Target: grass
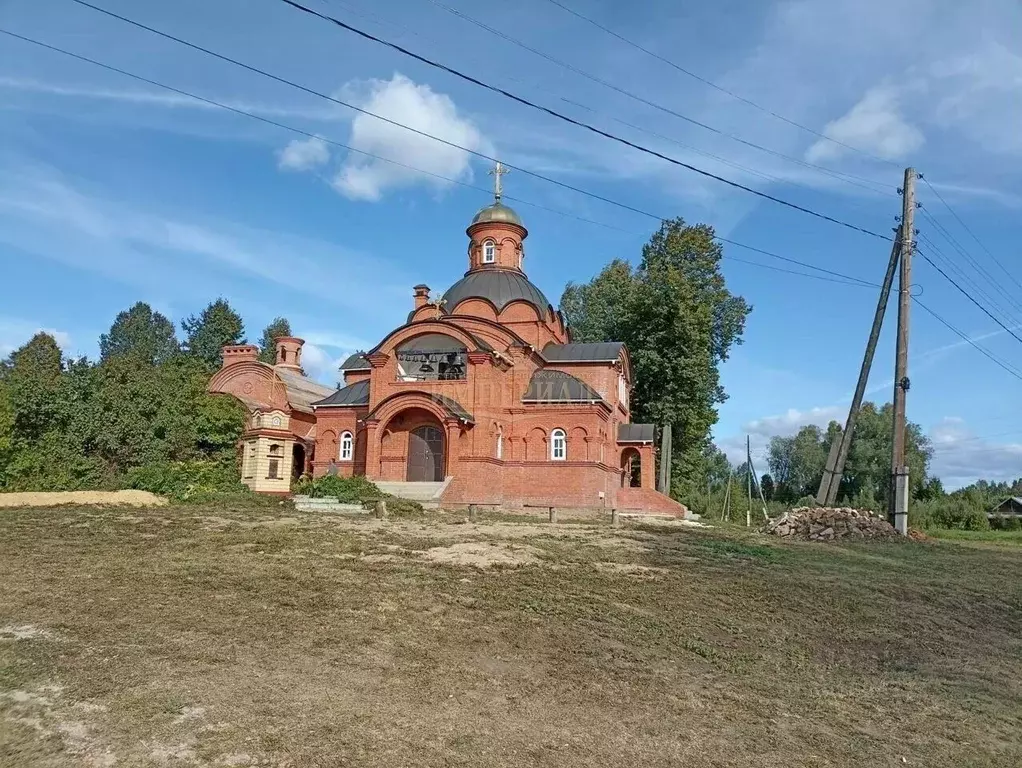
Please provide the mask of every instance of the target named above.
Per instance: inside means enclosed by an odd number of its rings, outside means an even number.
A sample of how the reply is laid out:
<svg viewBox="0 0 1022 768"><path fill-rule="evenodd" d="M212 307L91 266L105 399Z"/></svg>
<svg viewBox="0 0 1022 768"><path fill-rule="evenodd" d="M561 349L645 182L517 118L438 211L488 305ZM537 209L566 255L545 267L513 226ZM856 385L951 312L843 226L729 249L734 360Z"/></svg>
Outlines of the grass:
<svg viewBox="0 0 1022 768"><path fill-rule="evenodd" d="M1022 551L979 540L825 545L782 543L739 530L647 525L557 525L499 519L468 525L459 515L376 521L220 504L212 508L3 510L0 517L0 767L13 768L115 765L138 766L625 766L1014 766L1022 763L1022 582Z"/></svg>
<svg viewBox="0 0 1022 768"><path fill-rule="evenodd" d="M950 529L940 529L938 530L927 530L926 534L932 537L940 539L968 542L977 542L994 543L1009 546L1022 546L1022 530L1018 531L987 530L973 531Z"/></svg>

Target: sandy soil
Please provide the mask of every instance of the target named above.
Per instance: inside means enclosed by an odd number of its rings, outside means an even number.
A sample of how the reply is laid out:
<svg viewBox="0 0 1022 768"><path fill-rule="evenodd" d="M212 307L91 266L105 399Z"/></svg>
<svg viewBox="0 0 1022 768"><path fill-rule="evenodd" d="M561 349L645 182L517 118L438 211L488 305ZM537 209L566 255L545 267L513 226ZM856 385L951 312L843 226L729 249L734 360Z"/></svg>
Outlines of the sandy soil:
<svg viewBox="0 0 1022 768"><path fill-rule="evenodd" d="M111 492L89 491L55 492L0 493L0 507L42 507L69 504L102 505L162 506L168 503L166 499L146 491L132 490L120 490Z"/></svg>

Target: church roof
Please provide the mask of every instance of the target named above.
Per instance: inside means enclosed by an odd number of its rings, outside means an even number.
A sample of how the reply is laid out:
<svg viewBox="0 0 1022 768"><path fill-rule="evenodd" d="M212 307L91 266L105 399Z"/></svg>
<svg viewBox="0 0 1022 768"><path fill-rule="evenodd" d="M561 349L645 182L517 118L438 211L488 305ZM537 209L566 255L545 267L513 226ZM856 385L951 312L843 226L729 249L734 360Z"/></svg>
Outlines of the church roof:
<svg viewBox="0 0 1022 768"><path fill-rule="evenodd" d="M347 358L340 366L340 370L345 371L370 370L371 366L369 362L362 353L354 353Z"/></svg>
<svg viewBox="0 0 1022 768"><path fill-rule="evenodd" d="M276 368L275 372L286 387L288 403L294 409L310 413L313 404L333 391L332 387L320 384L305 376L298 373Z"/></svg>
<svg viewBox="0 0 1022 768"><path fill-rule="evenodd" d="M516 211L509 207L498 201L478 211L470 223L469 227L481 223L489 223L494 222L515 224L524 228L522 221Z"/></svg>
<svg viewBox="0 0 1022 768"><path fill-rule="evenodd" d="M526 301L535 307L542 317L552 305L542 292L521 273L513 270L488 268L470 272L448 289L443 296L445 312L453 312L457 305L466 299L479 298L487 300L495 306L498 312L513 301Z"/></svg>
<svg viewBox="0 0 1022 768"><path fill-rule="evenodd" d="M335 391L331 395L312 404L317 407L328 406L364 406L369 404L369 380L362 380Z"/></svg>
<svg viewBox="0 0 1022 768"><path fill-rule="evenodd" d="M530 381L529 386L522 399L523 403L556 403L579 402L603 402L601 395L580 379L560 371L546 370L540 369L535 372Z"/></svg>
<svg viewBox="0 0 1022 768"><path fill-rule="evenodd" d="M652 443L654 440L654 425L650 424L618 424L618 429L617 442L631 442Z"/></svg>
<svg viewBox="0 0 1022 768"><path fill-rule="evenodd" d="M544 347L542 351L543 358L551 362L609 362L618 361L623 346L623 342L577 343L559 344L551 342Z"/></svg>

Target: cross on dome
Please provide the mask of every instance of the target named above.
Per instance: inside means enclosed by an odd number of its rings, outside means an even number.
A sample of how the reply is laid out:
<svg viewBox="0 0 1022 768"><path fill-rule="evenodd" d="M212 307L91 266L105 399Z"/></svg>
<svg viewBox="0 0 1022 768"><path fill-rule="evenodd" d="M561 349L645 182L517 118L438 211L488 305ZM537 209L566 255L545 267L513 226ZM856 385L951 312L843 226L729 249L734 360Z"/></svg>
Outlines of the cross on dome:
<svg viewBox="0 0 1022 768"><path fill-rule="evenodd" d="M494 194L496 202L500 202L502 195L502 176L512 172L498 160L493 168L487 173L495 177L494 186Z"/></svg>

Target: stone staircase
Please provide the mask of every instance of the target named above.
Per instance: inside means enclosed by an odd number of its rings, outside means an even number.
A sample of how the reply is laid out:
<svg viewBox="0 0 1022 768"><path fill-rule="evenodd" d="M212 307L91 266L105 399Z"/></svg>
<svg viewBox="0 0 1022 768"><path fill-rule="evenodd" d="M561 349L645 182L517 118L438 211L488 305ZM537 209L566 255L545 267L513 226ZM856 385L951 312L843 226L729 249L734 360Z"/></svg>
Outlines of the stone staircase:
<svg viewBox="0 0 1022 768"><path fill-rule="evenodd" d="M677 518L689 518L691 514L684 505L650 488L620 488L617 493L617 507L620 513L630 515L663 516Z"/></svg>
<svg viewBox="0 0 1022 768"><path fill-rule="evenodd" d="M401 498L416 501L427 507L437 507L441 497L453 478L449 476L444 482L412 482L376 481L376 485L385 493Z"/></svg>

